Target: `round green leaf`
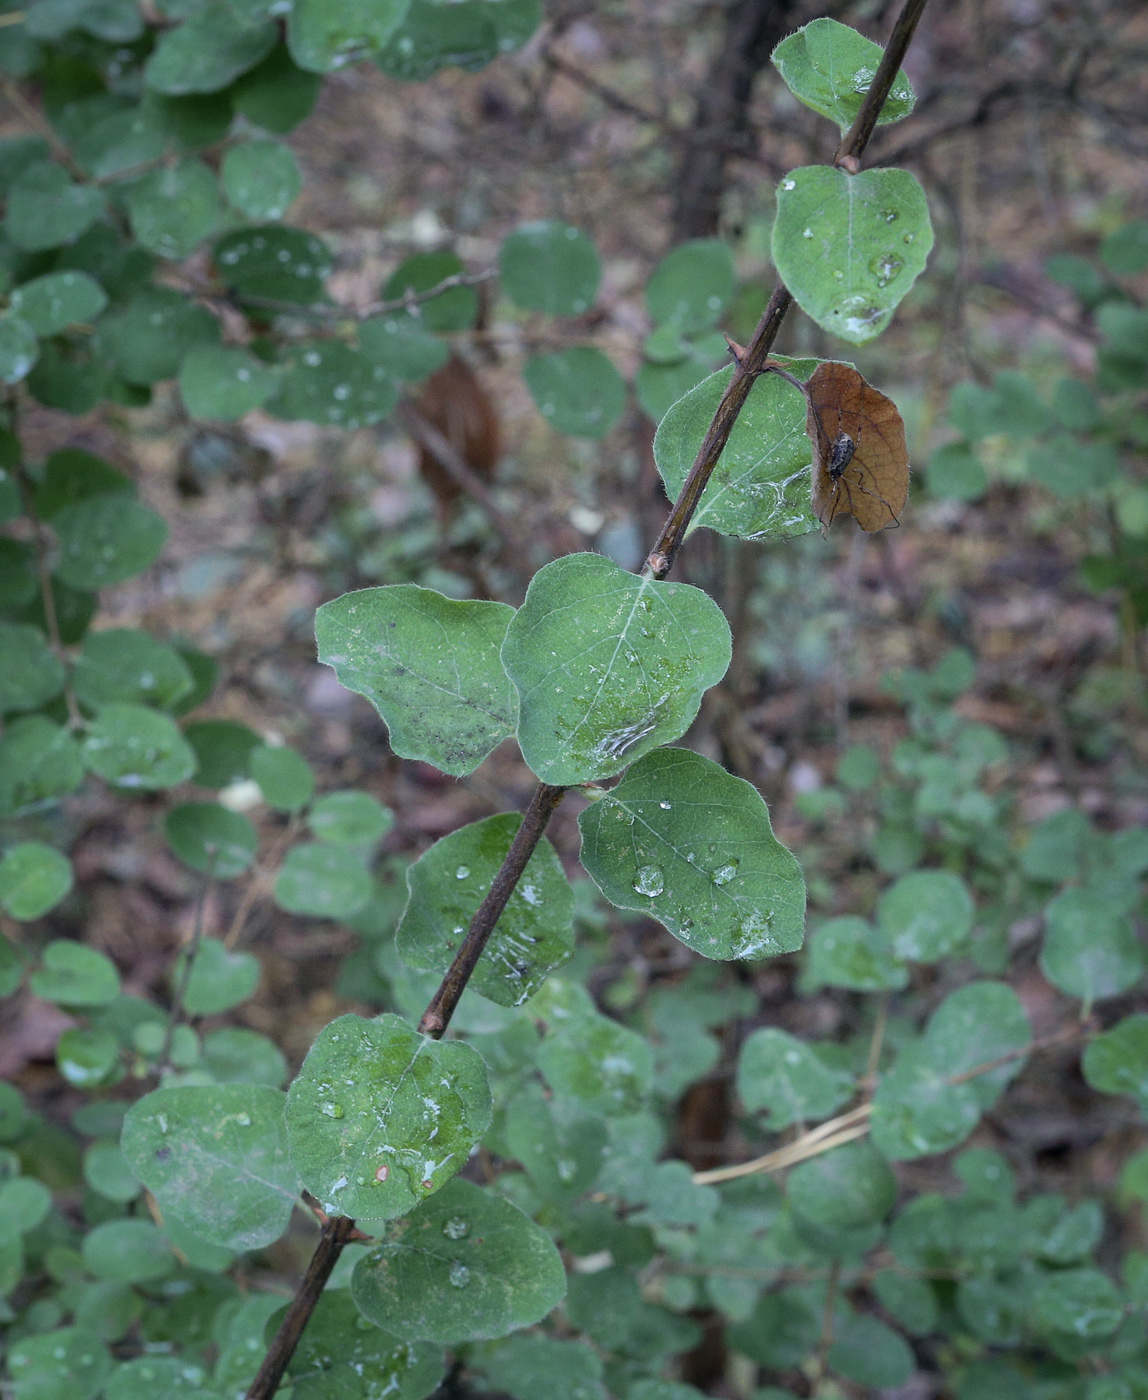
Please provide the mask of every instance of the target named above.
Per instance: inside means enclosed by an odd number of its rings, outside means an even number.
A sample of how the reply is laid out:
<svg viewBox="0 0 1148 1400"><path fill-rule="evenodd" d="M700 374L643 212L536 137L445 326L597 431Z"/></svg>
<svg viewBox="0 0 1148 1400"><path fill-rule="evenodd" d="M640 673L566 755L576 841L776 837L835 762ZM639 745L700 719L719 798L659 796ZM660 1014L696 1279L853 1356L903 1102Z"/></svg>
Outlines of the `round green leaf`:
<svg viewBox="0 0 1148 1400"><path fill-rule="evenodd" d="M234 878L251 867L258 844L258 834L252 823L244 816L214 803L187 803L170 810L164 820L165 833L176 855L192 868L222 879Z"/></svg>
<svg viewBox="0 0 1148 1400"><path fill-rule="evenodd" d="M883 1308L902 1327L913 1336L926 1337L937 1329L938 1309L936 1294L928 1281L891 1270L878 1273L871 1285L873 1292Z"/></svg>
<svg viewBox="0 0 1148 1400"><path fill-rule="evenodd" d="M930 494L935 498L968 501L981 499L988 487L987 472L968 444L963 442L948 443L932 452L927 468L927 481Z"/></svg>
<svg viewBox="0 0 1148 1400"><path fill-rule="evenodd" d="M215 174L198 159L186 159L177 165L153 171L131 186L125 197L134 235L142 246L159 256L175 260L184 258L217 229L223 217Z"/></svg>
<svg viewBox="0 0 1148 1400"><path fill-rule="evenodd" d="M9 385L15 384L24 378L36 363L39 353L39 345L36 332L25 320L14 314L0 315L0 382Z"/></svg>
<svg viewBox="0 0 1148 1400"><path fill-rule="evenodd" d="M153 790L171 787L189 779L195 771L195 755L178 728L170 718L144 706L115 703L103 706L89 726L80 748L85 767L116 787Z"/></svg>
<svg viewBox="0 0 1148 1400"><path fill-rule="evenodd" d="M410 0L297 0L288 17L287 40L292 58L301 68L318 73L327 73L373 54L382 48L404 18Z"/></svg>
<svg viewBox="0 0 1148 1400"><path fill-rule="evenodd" d="M705 525L720 532L754 540L790 538L819 528L811 507L811 446L805 430L806 406L802 395L778 375L762 375L753 386L703 494L690 528ZM654 440L654 455L669 497L677 499L733 372L727 368L706 378L682 397L663 417ZM819 362L812 360L795 361L778 359L796 378L807 379Z"/></svg>
<svg viewBox="0 0 1148 1400"><path fill-rule="evenodd" d="M737 1073L737 1093L749 1112L768 1110L768 1128L778 1130L796 1122L814 1121L828 1117L852 1095L855 1085L853 1075L827 1064L818 1054L816 1048L776 1027L767 1027L754 1031L746 1040L739 1055Z"/></svg>
<svg viewBox="0 0 1148 1400"><path fill-rule="evenodd" d="M1134 276L1148 267L1148 223L1143 220L1133 220L1110 233L1100 245L1100 258L1110 271L1121 276Z"/></svg>
<svg viewBox="0 0 1148 1400"><path fill-rule="evenodd" d="M1075 1207L1064 1212L1041 1242L1039 1252L1042 1259L1057 1264L1080 1262L1093 1252L1104 1230L1104 1211L1097 1200L1083 1200Z"/></svg>
<svg viewBox="0 0 1148 1400"><path fill-rule="evenodd" d="M242 1027L225 1027L206 1036L202 1048L202 1062L217 1083L255 1084L279 1088L288 1077L287 1061L276 1045L266 1037Z"/></svg>
<svg viewBox="0 0 1148 1400"><path fill-rule="evenodd" d="M653 1077L653 1052L650 1043L634 1031L605 1016L590 1012L554 1020L537 1054L537 1065L556 1095L576 1101L589 1111L611 1115L632 1113L640 1109Z"/></svg>
<svg viewBox="0 0 1148 1400"><path fill-rule="evenodd" d="M33 601L39 592L38 568L35 550L27 543L0 536L0 609L7 613L15 612Z"/></svg>
<svg viewBox="0 0 1148 1400"><path fill-rule="evenodd" d="M260 745L250 751L250 775L258 783L268 805L280 812L294 812L306 805L312 797L315 786L314 774L304 758L294 750L285 746Z"/></svg>
<svg viewBox="0 0 1148 1400"><path fill-rule="evenodd" d="M860 991L901 990L908 984L908 969L895 957L888 932L854 916L845 916L827 921L811 935L807 951L806 974L812 986L825 985Z"/></svg>
<svg viewBox="0 0 1148 1400"><path fill-rule="evenodd" d="M845 1144L799 1165L789 1175L785 1188L793 1208L815 1224L831 1231L844 1231L875 1224L884 1219L896 1201L897 1183L887 1163L868 1141L858 1141Z"/></svg>
<svg viewBox="0 0 1148 1400"><path fill-rule="evenodd" d="M1077 1268L1050 1274L1033 1294L1031 1306L1034 1318L1044 1329L1089 1341L1104 1338L1116 1331L1124 1317L1124 1311L1118 1291L1109 1279L1097 1269Z"/></svg>
<svg viewBox="0 0 1148 1400"><path fill-rule="evenodd" d="M40 336L53 335L76 323L93 321L107 305L108 297L95 279L82 271L65 271L45 275L24 283L12 292L11 308Z"/></svg>
<svg viewBox="0 0 1148 1400"><path fill-rule="evenodd" d="M362 909L370 900L372 889L370 874L359 852L325 843L302 843L294 846L288 853L275 883L274 898L280 907L292 913L339 919L344 919Z"/></svg>
<svg viewBox="0 0 1148 1400"><path fill-rule="evenodd" d="M437 1042L418 1034L396 1015L387 1014L372 1022L351 1014L338 1018L320 1033L289 1091L286 1118L292 1159L306 1187L320 1199L328 1212L378 1220L404 1215L461 1170L471 1149L491 1122L491 1100L485 1065L476 1051L459 1041Z"/></svg>
<svg viewBox="0 0 1148 1400"><path fill-rule="evenodd" d="M969 984L946 997L930 1018L923 1041L925 1050L938 1070L955 1076L1010 1055L1016 1058L967 1081L982 1111L990 1109L1005 1087L1024 1067L1025 1057L1018 1053L1030 1044L1032 1037L1029 1021L1017 994L1004 982L980 981Z"/></svg>
<svg viewBox="0 0 1148 1400"><path fill-rule="evenodd" d="M852 1313L838 1321L834 1331L834 1339L826 1358L829 1369L863 1386L886 1389L903 1386L916 1370L916 1363L912 1350L899 1334L880 1320L867 1314Z"/></svg>
<svg viewBox="0 0 1148 1400"><path fill-rule="evenodd" d="M424 760L454 776L468 775L505 738L514 733L517 716L516 694L504 671L499 654L513 610L503 603L453 600L429 589L407 584L359 590L319 607L315 627L320 661L333 667L341 685L368 698L387 724L392 750L401 757Z"/></svg>
<svg viewBox="0 0 1148 1400"><path fill-rule="evenodd" d="M507 1145L511 1153L522 1163L536 1188L547 1200L570 1200L579 1196L593 1184L600 1172L607 1143L607 1127L602 1118L584 1113L561 1102L547 1101L538 1085L534 1090L516 1093L508 1107L505 1131Z"/></svg>
<svg viewBox="0 0 1148 1400"><path fill-rule="evenodd" d="M357 329L360 350L374 365L381 366L391 377L408 382L416 382L434 373L446 363L450 352L447 342L426 331L417 315L403 311L362 321Z"/></svg>
<svg viewBox="0 0 1148 1400"><path fill-rule="evenodd" d="M184 1357L178 1359L172 1356L142 1355L118 1367L106 1384L104 1392L105 1400L156 1400L162 1396L164 1400L177 1400L186 1394L187 1400L204 1400L211 1395L209 1375L204 1368Z"/></svg>
<svg viewBox="0 0 1148 1400"><path fill-rule="evenodd" d="M259 735L243 724L224 720L209 720L190 723L185 730L185 736L194 753L197 765L194 776L197 785L218 789L250 778L251 753L260 743Z"/></svg>
<svg viewBox="0 0 1148 1400"><path fill-rule="evenodd" d="M200 1238L229 1250L263 1248L284 1234L298 1193L298 1178L289 1160L283 1116L284 1094L267 1086L239 1084L160 1089L135 1102L125 1118L121 1147L130 1167L166 1211L170 1210Z"/></svg>
<svg viewBox="0 0 1148 1400"><path fill-rule="evenodd" d="M176 1266L176 1260L161 1231L149 1220L134 1218L108 1221L96 1227L85 1236L82 1247L83 1263L96 1277L110 1281L136 1284L153 1282L170 1274Z"/></svg>
<svg viewBox="0 0 1148 1400"><path fill-rule="evenodd" d="M441 839L407 869L409 901L396 935L399 953L408 965L425 971L447 971L522 822L517 814L501 814L466 826ZM543 837L525 868L469 982L478 993L504 1006L519 1006L537 991L549 974L569 958L574 948L574 895L555 851Z"/></svg>
<svg viewBox="0 0 1148 1400"><path fill-rule="evenodd" d="M84 1157L83 1169L85 1181L95 1191L106 1199L122 1204L128 1204L139 1196L142 1187L132 1171L118 1144L110 1141L97 1141L89 1146Z"/></svg>
<svg viewBox="0 0 1148 1400"><path fill-rule="evenodd" d="M573 436L603 438L620 419L625 403L625 384L612 362L598 349L591 347L574 347L569 349L533 356L523 366L523 376L540 412L558 432Z"/></svg>
<svg viewBox="0 0 1148 1400"><path fill-rule="evenodd" d="M192 417L233 422L265 402L276 391L278 374L241 348L210 345L200 345L192 348L184 360L179 373L180 392L185 406Z"/></svg>
<svg viewBox="0 0 1148 1400"><path fill-rule="evenodd" d="M1126 1017L1114 1027L1098 1036L1085 1049L1082 1064L1084 1077L1091 1086L1105 1093L1134 1095L1143 1103L1148 1103L1148 1014L1134 1014Z"/></svg>
<svg viewBox="0 0 1148 1400"><path fill-rule="evenodd" d="M289 132L310 114L321 86L321 78L315 74L304 72L292 60L285 45L280 44L259 64L240 78L231 89L230 95L235 109L255 125L278 134Z"/></svg>
<svg viewBox="0 0 1148 1400"><path fill-rule="evenodd" d="M337 426L352 430L381 421L392 411L398 398L396 386L383 367L341 341L325 340L301 347L297 361L282 377L277 394L269 405L269 412L288 420L305 420L325 426Z"/></svg>
<svg viewBox="0 0 1148 1400"><path fill-rule="evenodd" d="M94 709L111 701L150 704L162 709L170 709L193 688L193 678L184 660L177 651L158 642L145 632L128 629L109 629L88 634L73 670L73 688L80 703Z"/></svg>
<svg viewBox="0 0 1148 1400"><path fill-rule="evenodd" d="M62 1077L75 1088L91 1089L113 1081L118 1076L121 1046L112 1031L101 1028L93 1029L71 1028L62 1033L56 1045L56 1063Z"/></svg>
<svg viewBox="0 0 1148 1400"><path fill-rule="evenodd" d="M563 1340L535 1333L519 1333L496 1348L488 1349L478 1364L491 1389L510 1395L513 1400L535 1400L543 1394L550 1400L608 1400L603 1381L603 1360L586 1341ZM701 1400L700 1393L685 1387L686 1393L680 1400ZM664 1397L659 1395L649 1400L679 1400L671 1394ZM631 1389L627 1393L630 1400L635 1392Z"/></svg>
<svg viewBox="0 0 1148 1400"><path fill-rule="evenodd" d="M1040 960L1041 969L1052 984L1065 993L1089 1003L1126 992L1139 981L1145 970L1145 951L1129 918L1112 910L1093 888L1069 888L1051 902L1046 911L1046 929Z"/></svg>
<svg viewBox="0 0 1148 1400"><path fill-rule="evenodd" d="M651 749L679 738L693 720L705 690L722 678L730 662L730 628L715 603L697 588L633 575L599 554L579 553L556 560L534 575L524 602L510 624L502 650L502 663L520 695L519 742L526 762L544 782L565 785L611 776Z"/></svg>
<svg viewBox="0 0 1148 1400"><path fill-rule="evenodd" d="M561 1259L549 1235L511 1204L466 1180L456 1179L409 1216L390 1225L379 1247L358 1261L352 1280L352 1296L363 1314L383 1328L409 1340L433 1340L446 1345L501 1336L540 1321L561 1301L567 1285Z"/></svg>
<svg viewBox="0 0 1148 1400"><path fill-rule="evenodd" d="M177 27L162 31L145 69L145 81L151 90L173 96L220 91L264 59L277 42L278 30L274 21L259 18L252 22L223 0L209 0L206 4L191 8L187 18Z"/></svg>
<svg viewBox="0 0 1148 1400"><path fill-rule="evenodd" d="M466 272L462 262L455 254L446 249L433 252L416 254L404 261L382 287L382 298L388 301L404 299L410 291L419 294L430 290L449 278ZM444 332L466 330L473 325L478 313L478 295L474 287L454 286L428 300L418 303L417 313L424 327L430 331Z"/></svg>
<svg viewBox="0 0 1148 1400"><path fill-rule="evenodd" d="M779 276L803 310L824 328L852 344L863 345L880 333L924 267L934 239L924 192L909 171L873 168L852 176L832 166L810 166L791 171L780 183L772 242L773 259Z"/></svg>
<svg viewBox="0 0 1148 1400"><path fill-rule="evenodd" d="M595 299L601 276L598 254L590 238L573 226L554 221L543 221L520 226L504 239L499 254L499 270L502 289L520 307L556 315L573 316L587 311Z"/></svg>
<svg viewBox="0 0 1148 1400"><path fill-rule="evenodd" d="M230 149L224 158L221 171L224 192L230 204L247 218L254 220L276 220L282 218L301 190L303 179L291 148L277 141L246 141Z"/></svg>
<svg viewBox="0 0 1148 1400"><path fill-rule="evenodd" d="M622 781L580 815L583 866L605 895L619 907L651 913L688 947L710 958L756 958L795 951L801 945L805 905L805 884L796 859L775 839L765 803L753 787L702 756L685 749L658 749L634 762Z"/></svg>
<svg viewBox="0 0 1148 1400"><path fill-rule="evenodd" d="M727 244L719 239L697 239L681 244L660 262L652 274L646 288L647 305L652 318L659 326L670 326L687 335L706 330L716 323L734 296L735 274L732 255Z"/></svg>
<svg viewBox="0 0 1148 1400"><path fill-rule="evenodd" d="M30 1176L14 1176L0 1183L0 1231L7 1232L28 1233L35 1230L43 1223L52 1207L52 1194L42 1182Z"/></svg>
<svg viewBox="0 0 1148 1400"><path fill-rule="evenodd" d="M403 22L375 58L375 62L388 75L407 82L424 81L444 67L458 66L472 72L484 66L497 56L500 46L495 19L501 8L501 0L497 5L481 0L457 0L447 8L427 0L412 0Z"/></svg>
<svg viewBox="0 0 1148 1400"><path fill-rule="evenodd" d="M356 790L345 790L324 795L313 803L307 817L307 823L311 831L319 840L333 844L360 847L372 847L389 831L394 821L394 814L367 793Z"/></svg>
<svg viewBox="0 0 1148 1400"><path fill-rule="evenodd" d="M838 124L843 134L851 127L883 57L883 49L850 27L830 18L819 18L788 36L775 49L771 60L794 95L808 107ZM899 69L877 119L878 126L895 122L910 114L915 102L915 94L903 71Z"/></svg>
<svg viewBox="0 0 1148 1400"><path fill-rule="evenodd" d="M184 996L184 1008L191 1015L214 1015L228 1010L240 1004L253 994L258 984L261 973L259 960L251 953L231 951L218 939L202 938L196 951ZM182 975L182 957L174 970L173 981L177 986Z"/></svg>
<svg viewBox="0 0 1148 1400"><path fill-rule="evenodd" d="M110 494L89 497L64 507L51 520L62 551L56 570L62 580L76 588L94 590L123 581L149 568L159 556L167 537L167 526L161 517L144 505L121 494Z"/></svg>
<svg viewBox="0 0 1148 1400"><path fill-rule="evenodd" d="M106 315L99 323L98 336L102 349L114 363L120 375L131 384L149 385L177 375L186 355L196 344L218 345L221 337L220 323L211 313L174 289L159 287L148 287L134 296L122 313ZM121 489L108 485L102 491ZM89 489L82 494L94 494Z"/></svg>
<svg viewBox="0 0 1148 1400"><path fill-rule="evenodd" d="M910 1159L947 1150L963 1140L975 1127L980 1115L980 1099L970 1083L955 1085L948 1083L948 1071L937 1066L925 1046L915 1045L902 1050L890 1072L884 1076L874 1097L871 1125L873 1143L889 1159Z"/></svg>
<svg viewBox="0 0 1148 1400"><path fill-rule="evenodd" d="M432 1343L411 1343L366 1322L346 1289L322 1294L290 1362L289 1374L297 1396L318 1400L322 1397L361 1397L365 1400L422 1400L437 1387L445 1369L442 1346ZM268 1323L269 1332L282 1318L277 1314Z"/></svg>
<svg viewBox="0 0 1148 1400"><path fill-rule="evenodd" d="M51 649L42 631L31 625L0 622L0 654L3 658L3 666L0 670L0 713L37 709L59 694L63 688L64 672L62 664Z"/></svg>
<svg viewBox="0 0 1148 1400"><path fill-rule="evenodd" d="M90 1400L99 1393L114 1364L102 1340L94 1331L80 1327L66 1327L23 1338L13 1343L8 1355L8 1367L13 1383L13 1400Z"/></svg>
<svg viewBox="0 0 1148 1400"><path fill-rule="evenodd" d="M333 266L331 252L318 237L302 230L270 224L238 230L223 237L215 244L215 262L224 281L241 296L297 303L319 302L324 299L324 283Z"/></svg>
<svg viewBox="0 0 1148 1400"><path fill-rule="evenodd" d="M971 894L961 877L948 870L918 870L904 875L883 893L877 911L879 927L891 941L894 953L900 958L911 961L932 962L948 954L966 938L971 931L975 908Z"/></svg>
<svg viewBox="0 0 1148 1400"><path fill-rule="evenodd" d="M44 950L41 968L31 975L30 984L35 995L66 1006L85 1007L106 1005L114 1000L120 993L120 977L113 962L103 953L72 940L61 939L52 941Z"/></svg>
<svg viewBox="0 0 1148 1400"><path fill-rule="evenodd" d="M37 919L61 901L73 887L72 867L67 857L54 848L40 842L27 841L8 848L0 861L0 904L11 917L23 921Z"/></svg>
<svg viewBox="0 0 1148 1400"><path fill-rule="evenodd" d="M0 936L0 998L7 997L17 990L23 980L25 969L24 958L20 950L2 936Z"/></svg>
<svg viewBox="0 0 1148 1400"><path fill-rule="evenodd" d="M25 251L40 251L73 242L104 213L105 197L96 186L76 184L60 165L47 161L38 161L28 166L14 181L7 192L7 212L3 229L12 244Z"/></svg>

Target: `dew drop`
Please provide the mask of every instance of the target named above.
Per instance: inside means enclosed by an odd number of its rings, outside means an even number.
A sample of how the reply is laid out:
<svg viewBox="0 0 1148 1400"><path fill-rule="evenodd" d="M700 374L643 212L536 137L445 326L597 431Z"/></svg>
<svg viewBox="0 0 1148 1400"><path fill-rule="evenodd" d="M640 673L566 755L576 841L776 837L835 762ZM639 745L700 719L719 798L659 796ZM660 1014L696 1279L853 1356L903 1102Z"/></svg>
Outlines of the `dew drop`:
<svg viewBox="0 0 1148 1400"><path fill-rule="evenodd" d="M787 191L793 190L797 183L791 179L782 180L782 188Z"/></svg>
<svg viewBox="0 0 1148 1400"><path fill-rule="evenodd" d="M344 1110L342 1105L330 1101L326 1101L320 1104L320 1110L323 1115L333 1119L340 1119L344 1117Z"/></svg>
<svg viewBox="0 0 1148 1400"><path fill-rule="evenodd" d="M568 1159L561 1158L557 1160L555 1165L557 1174L560 1180L567 1183L573 1180L577 1171L576 1163Z"/></svg>
<svg viewBox="0 0 1148 1400"><path fill-rule="evenodd" d="M451 1285L460 1289L465 1288L470 1280L470 1269L459 1260L453 1260L449 1266L448 1275Z"/></svg>
<svg viewBox="0 0 1148 1400"><path fill-rule="evenodd" d="M915 240L915 234L911 232L904 234L902 242L905 244L912 244Z"/></svg>
<svg viewBox="0 0 1148 1400"><path fill-rule="evenodd" d="M887 224L896 221L898 216L897 211L890 209L886 209L882 211L882 216Z"/></svg>
<svg viewBox="0 0 1148 1400"><path fill-rule="evenodd" d="M668 800L659 802L659 807L663 810L671 810L671 804Z"/></svg>
<svg viewBox="0 0 1148 1400"><path fill-rule="evenodd" d="M374 1175L374 1179L376 1183L381 1184L386 1182L390 1173L390 1167L386 1164L382 1164L376 1168Z"/></svg>
<svg viewBox="0 0 1148 1400"><path fill-rule="evenodd" d="M655 865L647 865L639 869L633 885L634 890L638 893L648 897L655 897L661 894L664 888L664 879L662 870Z"/></svg>
<svg viewBox="0 0 1148 1400"><path fill-rule="evenodd" d="M904 265L903 260L891 253L885 253L871 260L869 266L876 278L879 287L883 288L888 286L897 276Z"/></svg>
<svg viewBox="0 0 1148 1400"><path fill-rule="evenodd" d="M468 878L471 872L469 867L465 865L461 865L456 868L455 875L456 879L461 880Z"/></svg>
<svg viewBox="0 0 1148 1400"><path fill-rule="evenodd" d="M717 868L710 877L715 885L723 886L729 883L736 875L739 862L735 859Z"/></svg>
<svg viewBox="0 0 1148 1400"><path fill-rule="evenodd" d="M250 1116L246 1111L241 1111L235 1115L235 1120L238 1125L244 1127L251 1126L252 1121Z"/></svg>
<svg viewBox="0 0 1148 1400"><path fill-rule="evenodd" d="M449 1239L457 1241L463 1239L470 1233L471 1227L470 1222L461 1217L455 1216L446 1220L442 1227L443 1234Z"/></svg>
<svg viewBox="0 0 1148 1400"><path fill-rule="evenodd" d="M813 236L813 231L810 227L806 227L803 231L802 237L808 239L812 239L814 235Z"/></svg>

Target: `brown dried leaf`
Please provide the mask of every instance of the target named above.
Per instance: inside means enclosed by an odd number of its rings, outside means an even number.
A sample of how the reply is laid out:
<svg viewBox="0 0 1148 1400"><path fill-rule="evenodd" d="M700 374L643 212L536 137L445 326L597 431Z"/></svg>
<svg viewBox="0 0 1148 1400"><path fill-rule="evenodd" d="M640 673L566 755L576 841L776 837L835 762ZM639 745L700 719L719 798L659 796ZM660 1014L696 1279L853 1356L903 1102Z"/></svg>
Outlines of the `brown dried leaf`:
<svg viewBox="0 0 1148 1400"><path fill-rule="evenodd" d="M826 529L838 514L851 513L865 532L875 532L897 523L908 496L909 470L904 423L893 401L869 385L856 370L842 362L823 362L806 382L808 434L813 445L812 486L812 510Z"/></svg>

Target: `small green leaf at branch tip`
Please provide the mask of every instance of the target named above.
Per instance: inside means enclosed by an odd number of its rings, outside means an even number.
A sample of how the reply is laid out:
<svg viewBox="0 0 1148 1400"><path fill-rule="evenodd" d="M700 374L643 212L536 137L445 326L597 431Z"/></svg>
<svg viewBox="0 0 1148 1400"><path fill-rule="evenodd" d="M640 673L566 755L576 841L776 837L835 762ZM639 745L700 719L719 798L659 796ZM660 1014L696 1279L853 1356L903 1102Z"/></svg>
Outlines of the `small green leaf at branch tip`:
<svg viewBox="0 0 1148 1400"><path fill-rule="evenodd" d="M863 345L880 334L926 264L934 240L925 194L912 173L894 169L869 169L853 176L831 166L812 166L793 170L780 182L772 241L773 258L779 276L802 309L823 328L854 345Z"/></svg>
<svg viewBox="0 0 1148 1400"><path fill-rule="evenodd" d="M316 1040L288 1095L287 1122L292 1158L305 1184L329 1212L369 1220L385 1220L407 1213L458 1172L491 1120L491 1100L485 1065L476 1051L459 1041L436 1042L419 1034L397 1016L389 1013L371 1022L355 1015L342 1016L327 1026Z"/></svg>
<svg viewBox="0 0 1148 1400"><path fill-rule="evenodd" d="M454 776L468 775L505 738L514 733L518 702L498 656L514 609L502 603L452 600L430 589L404 584L359 590L321 606L315 618L320 661L333 667L342 685L368 698L388 725L392 750L401 757L424 760Z"/></svg>
<svg viewBox="0 0 1148 1400"><path fill-rule="evenodd" d="M802 945L806 889L798 861L774 837L766 804L753 787L702 756L685 749L660 748L635 761L619 784L580 815L583 865L605 895L619 907L649 913L660 920L675 937L703 956L723 959L758 958L792 952Z"/></svg>
<svg viewBox="0 0 1148 1400"><path fill-rule="evenodd" d="M240 1004L251 996L258 985L261 971L258 959L252 953L229 950L221 940L203 937L197 947L184 994L183 1008L188 1014L195 1016L220 1014ZM181 984L186 953L176 960L172 976L173 988Z"/></svg>
<svg viewBox="0 0 1148 1400"><path fill-rule="evenodd" d="M522 823L519 814L501 814L469 825L441 839L407 869L408 903L396 933L398 952L410 967L444 973L452 962ZM568 960L574 949L573 919L574 895L555 850L543 836L529 860L485 948L468 985L481 995L505 1006L518 1006L534 995L549 974Z"/></svg>
<svg viewBox="0 0 1148 1400"><path fill-rule="evenodd" d="M526 762L544 783L568 785L613 775L649 750L680 737L696 715L704 691L721 679L730 663L730 627L716 604L697 588L633 575L599 554L579 553L556 560L535 574L522 606L509 625L501 659L520 696L519 742Z"/></svg>
<svg viewBox="0 0 1148 1400"><path fill-rule="evenodd" d="M772 62L793 94L805 105L837 124L844 135L858 114L883 58L883 49L853 29L830 18L818 18L781 41L773 51ZM915 103L914 91L902 69L898 71L877 120L878 125L891 124L909 115Z"/></svg>
<svg viewBox="0 0 1148 1400"><path fill-rule="evenodd" d="M352 1281L352 1295L362 1314L378 1325L408 1340L431 1340L446 1345L500 1337L541 1321L564 1297L567 1279L560 1255L548 1234L513 1205L458 1177L411 1214L389 1226L380 1245L357 1263Z"/></svg>

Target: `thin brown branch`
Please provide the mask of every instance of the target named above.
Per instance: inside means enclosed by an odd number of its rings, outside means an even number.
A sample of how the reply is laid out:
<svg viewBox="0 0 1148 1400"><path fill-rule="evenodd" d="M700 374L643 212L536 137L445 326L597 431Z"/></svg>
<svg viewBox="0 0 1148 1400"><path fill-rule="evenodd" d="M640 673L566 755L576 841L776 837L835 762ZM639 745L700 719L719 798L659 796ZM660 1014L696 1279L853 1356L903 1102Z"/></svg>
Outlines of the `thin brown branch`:
<svg viewBox="0 0 1148 1400"><path fill-rule="evenodd" d="M202 939L206 903L214 882L215 860L213 856L203 877L196 902L192 935L185 952L185 960L173 998L165 1030L163 1042L156 1064L160 1075L168 1066L176 1029L182 1019L183 1008L195 961Z"/></svg>
<svg viewBox="0 0 1148 1400"><path fill-rule="evenodd" d="M67 146L61 139L48 121L23 95L13 81L7 79L2 86L3 94L33 131L44 139L59 162L66 167L75 178L85 183L91 183L91 177L76 160Z"/></svg>
<svg viewBox="0 0 1148 1400"><path fill-rule="evenodd" d="M877 71L852 126L839 145L833 163L848 168L846 162L859 160L870 140L885 102L891 90L928 0L907 0L895 24Z"/></svg>

